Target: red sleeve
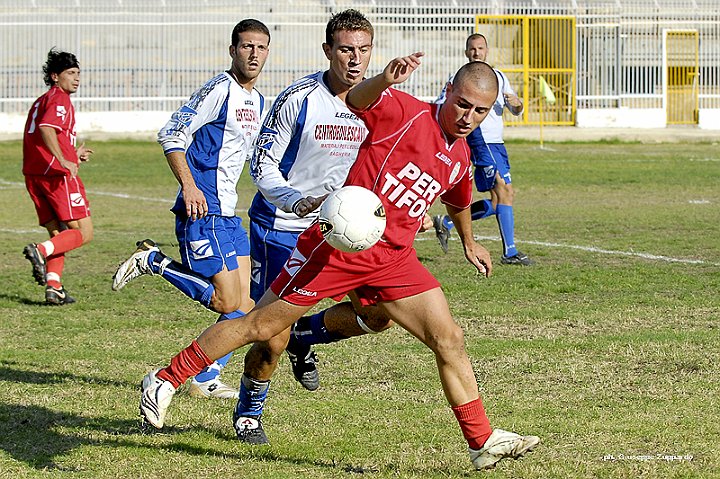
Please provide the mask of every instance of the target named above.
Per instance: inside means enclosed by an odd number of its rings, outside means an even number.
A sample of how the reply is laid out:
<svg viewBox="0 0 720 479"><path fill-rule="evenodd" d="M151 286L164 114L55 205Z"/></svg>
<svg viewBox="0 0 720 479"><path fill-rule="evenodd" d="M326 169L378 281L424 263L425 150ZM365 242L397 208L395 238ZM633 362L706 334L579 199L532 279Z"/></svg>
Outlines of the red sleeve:
<svg viewBox="0 0 720 479"><path fill-rule="evenodd" d="M412 106L420 101L403 92L392 88L387 88L378 99L364 110L358 110L348 105L349 109L359 117L365 124L369 131L368 139L373 142L383 139L388 135L397 131L399 126L409 117L408 113L412 110Z"/></svg>
<svg viewBox="0 0 720 479"><path fill-rule="evenodd" d="M61 95L56 92L48 96L43 115L37 121L37 126L48 126L59 130L68 129L71 118L71 107L69 95Z"/></svg>

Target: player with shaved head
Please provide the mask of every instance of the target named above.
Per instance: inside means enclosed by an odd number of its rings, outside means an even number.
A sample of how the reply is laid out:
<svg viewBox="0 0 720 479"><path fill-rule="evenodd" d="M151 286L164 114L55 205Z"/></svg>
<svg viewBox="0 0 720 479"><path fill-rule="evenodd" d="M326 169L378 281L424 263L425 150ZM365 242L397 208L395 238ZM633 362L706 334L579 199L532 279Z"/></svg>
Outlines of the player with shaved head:
<svg viewBox="0 0 720 479"><path fill-rule="evenodd" d="M374 304L395 322L426 345L434 354L443 390L469 447L470 459L477 470L490 468L503 458L519 458L538 444L539 438L491 428L480 397L475 376L465 348L463 331L453 319L440 284L418 260L413 244L424 215L436 199L440 198L455 223L468 261L484 276L491 275L492 263L488 251L475 241L472 232L469 207L472 201L472 174L469 149L465 140L489 112L497 96L498 88L493 70L486 63L467 64L458 73L458 78L448 86L447 101L441 105L426 103L391 87L407 80L420 65L423 54L419 52L391 60L382 72L351 89L346 98L347 105L366 125L368 134L344 184L362 186L375 192L382 201L388 218L385 233L377 245L357 253L343 253L327 244L316 222L302 233L293 252L275 281L246 317L217 323L206 330L163 369L151 371L143 378L140 410L144 420L157 428L163 427L167 410L177 387L214 360L246 344L288 334L288 328L323 298L339 299L354 290L363 304Z"/></svg>

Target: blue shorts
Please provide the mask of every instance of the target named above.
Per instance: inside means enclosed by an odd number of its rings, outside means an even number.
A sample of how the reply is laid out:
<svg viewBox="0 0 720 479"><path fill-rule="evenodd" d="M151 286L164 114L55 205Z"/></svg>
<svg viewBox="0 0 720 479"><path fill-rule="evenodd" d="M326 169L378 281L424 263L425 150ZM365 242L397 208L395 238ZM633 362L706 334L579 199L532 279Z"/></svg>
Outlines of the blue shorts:
<svg viewBox="0 0 720 479"><path fill-rule="evenodd" d="M252 265L251 270L251 287L250 296L256 303L262 296L280 272L293 251L300 233L279 231L266 228L251 220L250 227L250 253Z"/></svg>
<svg viewBox="0 0 720 479"><path fill-rule="evenodd" d="M176 217L176 235L183 264L203 277L210 278L226 268L229 272L238 268L237 256L249 256L250 248L247 233L242 226L241 218L209 215L194 221L190 218Z"/></svg>
<svg viewBox="0 0 720 479"><path fill-rule="evenodd" d="M484 148L478 148L479 155L473 156L473 163L475 167L474 177L476 186L479 192L486 192L491 190L495 187L496 179L496 173L499 173L507 184L511 184L510 166L507 151L504 144L486 144Z"/></svg>

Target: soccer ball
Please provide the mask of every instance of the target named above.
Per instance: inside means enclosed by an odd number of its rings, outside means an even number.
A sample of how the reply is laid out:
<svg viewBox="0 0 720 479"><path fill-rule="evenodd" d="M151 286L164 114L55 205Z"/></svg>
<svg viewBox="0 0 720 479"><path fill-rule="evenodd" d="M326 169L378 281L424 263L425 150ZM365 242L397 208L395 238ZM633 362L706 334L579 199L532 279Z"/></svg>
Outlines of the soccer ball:
<svg viewBox="0 0 720 479"><path fill-rule="evenodd" d="M340 188L329 194L321 206L318 219L321 232L330 245L343 252L357 252L365 250L376 244L384 232L386 223L385 211L382 203L375 193L363 187L351 185Z"/></svg>

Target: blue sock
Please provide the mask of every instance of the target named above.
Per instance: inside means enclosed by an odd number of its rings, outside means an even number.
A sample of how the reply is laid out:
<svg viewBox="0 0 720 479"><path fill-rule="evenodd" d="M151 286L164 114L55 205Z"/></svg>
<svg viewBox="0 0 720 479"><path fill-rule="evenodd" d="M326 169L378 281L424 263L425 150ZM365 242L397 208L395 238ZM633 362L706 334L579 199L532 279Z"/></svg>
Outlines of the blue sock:
<svg viewBox="0 0 720 479"><path fill-rule="evenodd" d="M269 389L270 381L259 381L251 378L243 374L240 387L239 398L235 411L235 416L258 416L262 414L264 406Z"/></svg>
<svg viewBox="0 0 720 479"><path fill-rule="evenodd" d="M222 370L229 361L233 354L233 352L231 352L226 355L218 359L213 363L205 368L195 376L195 379L200 382L205 382L214 379L219 376ZM218 322L230 319L235 319L246 315L242 311L238 310L230 313L220 315L217 321Z"/></svg>
<svg viewBox="0 0 720 479"><path fill-rule="evenodd" d="M514 241L514 221L513 206L508 205L497 204L497 220L502 241L505 257L511 257L517 255L517 250Z"/></svg>
<svg viewBox="0 0 720 479"><path fill-rule="evenodd" d="M448 215L444 215L442 219L442 222L446 229L450 230L454 228L454 224L453 222Z"/></svg>
<svg viewBox="0 0 720 479"><path fill-rule="evenodd" d="M473 221L485 218L492 215L496 214L496 211L493 207L491 200L487 199L483 199L472 203L471 208L471 217Z"/></svg>
<svg viewBox="0 0 720 479"><path fill-rule="evenodd" d="M148 256L148 260L153 273L158 274L186 295L195 300L208 307L214 291L214 286L208 279L199 275L183 265L158 252L153 252Z"/></svg>
<svg viewBox="0 0 720 479"><path fill-rule="evenodd" d="M343 336L339 336L335 334L328 332L325 326L324 321L325 310L310 316L306 316L301 318L293 325L291 335L298 341L308 346L316 344L326 344L335 342L346 338Z"/></svg>

